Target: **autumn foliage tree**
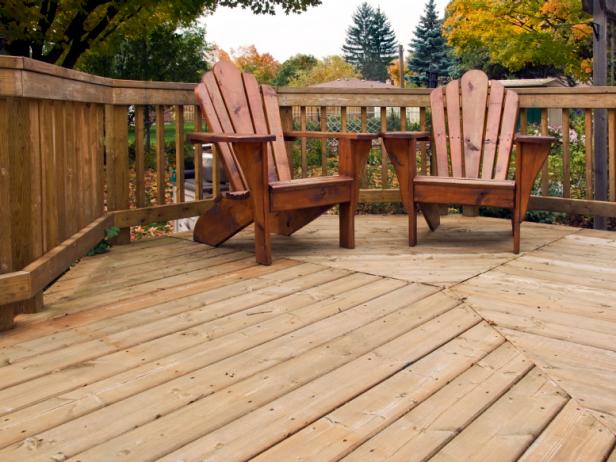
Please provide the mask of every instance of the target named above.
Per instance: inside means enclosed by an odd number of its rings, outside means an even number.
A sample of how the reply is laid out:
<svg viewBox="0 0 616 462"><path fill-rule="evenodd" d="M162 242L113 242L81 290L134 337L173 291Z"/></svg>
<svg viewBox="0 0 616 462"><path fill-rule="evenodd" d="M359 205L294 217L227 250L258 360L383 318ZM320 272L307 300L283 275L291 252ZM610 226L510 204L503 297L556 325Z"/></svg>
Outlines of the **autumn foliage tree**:
<svg viewBox="0 0 616 462"><path fill-rule="evenodd" d="M242 47L236 50L232 50L231 54L233 63L242 71L253 74L259 83L270 84L274 83L280 67L280 63L274 59L272 55L268 53L260 54L254 45Z"/></svg>
<svg viewBox="0 0 616 462"><path fill-rule="evenodd" d="M582 2L578 0L509 0L452 0L447 8L444 32L464 67L475 67L482 62L501 67L511 74L523 77L532 76L560 75L573 80L588 80L592 69L592 29L589 23L590 17L582 9Z"/></svg>

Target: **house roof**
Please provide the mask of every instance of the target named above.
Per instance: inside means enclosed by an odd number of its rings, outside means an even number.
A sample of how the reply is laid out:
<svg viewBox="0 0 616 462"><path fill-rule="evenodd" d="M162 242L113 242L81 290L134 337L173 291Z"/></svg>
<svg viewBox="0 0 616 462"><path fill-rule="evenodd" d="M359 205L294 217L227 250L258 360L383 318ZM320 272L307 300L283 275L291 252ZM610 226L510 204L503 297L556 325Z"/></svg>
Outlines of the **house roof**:
<svg viewBox="0 0 616 462"><path fill-rule="evenodd" d="M565 86L563 82L557 78L553 77L548 78L522 79L512 79L498 80L503 86L511 88L520 87L546 87Z"/></svg>
<svg viewBox="0 0 616 462"><path fill-rule="evenodd" d="M313 85L310 87L321 88L389 88L387 89L398 88L393 85L388 83L384 83L379 81L375 81L358 79L338 79L336 80Z"/></svg>

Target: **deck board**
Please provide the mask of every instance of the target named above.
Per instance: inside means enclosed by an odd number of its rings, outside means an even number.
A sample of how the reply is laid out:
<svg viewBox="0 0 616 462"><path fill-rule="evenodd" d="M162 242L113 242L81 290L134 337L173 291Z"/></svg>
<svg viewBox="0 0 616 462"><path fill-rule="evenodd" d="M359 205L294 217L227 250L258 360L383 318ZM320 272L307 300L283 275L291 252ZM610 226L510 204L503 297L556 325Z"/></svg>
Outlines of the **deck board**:
<svg viewBox="0 0 616 462"><path fill-rule="evenodd" d="M481 275L451 289L453 296L464 297L480 315L495 325L503 335L524 351L584 408L616 433L616 233L581 230L547 245L536 251L519 257L486 274Z"/></svg>
<svg viewBox="0 0 616 462"><path fill-rule="evenodd" d="M604 461L616 448L616 292L616 234L529 223L523 225L522 255L512 255L509 221L449 216L435 234L420 226L419 246L406 247L406 217L359 216L356 250L338 249L336 216L324 216L291 238L274 237L274 266L255 265L249 229L216 250L194 243L184 234L113 248L109 253L83 259L46 291L46 311L18 317L16 329L0 335L0 461L28 461L257 460L369 461L384 460L567 460Z"/></svg>

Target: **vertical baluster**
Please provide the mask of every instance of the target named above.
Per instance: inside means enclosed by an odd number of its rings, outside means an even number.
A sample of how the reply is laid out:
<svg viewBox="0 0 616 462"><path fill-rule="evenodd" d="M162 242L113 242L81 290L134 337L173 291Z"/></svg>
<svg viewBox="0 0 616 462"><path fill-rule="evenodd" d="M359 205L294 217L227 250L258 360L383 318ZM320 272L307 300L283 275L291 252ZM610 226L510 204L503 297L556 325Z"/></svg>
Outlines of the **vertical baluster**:
<svg viewBox="0 0 616 462"><path fill-rule="evenodd" d="M203 151L201 143L195 143L193 148L194 152L195 186L195 200L203 200ZM194 111L194 127L196 133L202 131L202 118L199 106L195 106Z"/></svg>
<svg viewBox="0 0 616 462"><path fill-rule="evenodd" d="M364 133L368 131L367 118L367 107L363 106L361 109L361 122L360 131ZM369 172L368 171L369 162L368 165L364 170L361 187L363 188L367 188L369 183L368 176Z"/></svg>
<svg viewBox="0 0 616 462"><path fill-rule="evenodd" d="M405 107L400 107L400 130L403 131L407 131L407 108Z"/></svg>
<svg viewBox="0 0 616 462"><path fill-rule="evenodd" d="M176 202L180 203L185 202L184 177L184 107L181 105L175 105L175 137L176 171Z"/></svg>
<svg viewBox="0 0 616 462"><path fill-rule="evenodd" d="M608 185L609 191L609 201L616 201L616 110L610 109L608 113L608 135L609 141L608 154L609 176L609 181Z"/></svg>
<svg viewBox="0 0 616 462"><path fill-rule="evenodd" d="M367 107L363 106L365 107L361 107L361 126L360 131L364 133L368 131L367 116Z"/></svg>
<svg viewBox="0 0 616 462"><path fill-rule="evenodd" d="M307 175L308 166L307 163L307 142L306 138L302 138L300 144L301 142L301 175L304 179ZM300 131L306 131L306 107L301 105L300 110Z"/></svg>
<svg viewBox="0 0 616 462"><path fill-rule="evenodd" d="M322 139L320 145L321 143L321 159L322 175L327 176L327 145L328 139ZM321 131L328 131L327 120L327 106L321 106L320 111L320 127Z"/></svg>
<svg viewBox="0 0 616 462"><path fill-rule="evenodd" d="M428 160L427 151L427 146L426 142L419 142L420 155L421 163L421 174L426 176L428 169L428 165L427 158ZM420 131L426 131L427 127L426 108L424 107L420 107Z"/></svg>
<svg viewBox="0 0 616 462"><path fill-rule="evenodd" d="M145 136L144 113L144 107L139 105L135 109L135 162L136 184L135 188L136 202L136 206L139 208L145 207L145 163L144 142Z"/></svg>
<svg viewBox="0 0 616 462"><path fill-rule="evenodd" d="M541 183L541 191L542 195L547 196L549 193L549 157L547 158L542 168ZM541 110L541 123L540 125L541 135L546 136L548 135L548 113L546 108Z"/></svg>
<svg viewBox="0 0 616 462"><path fill-rule="evenodd" d="M340 131L343 132L347 132L348 129L347 125L348 119L347 112L347 108L348 107L344 106L340 108Z"/></svg>
<svg viewBox="0 0 616 462"><path fill-rule="evenodd" d="M381 188L385 190L389 184L388 172L389 174L388 161L388 155L383 142L382 143L382 139L380 143L381 155ZM386 115L387 107L380 107L380 128L381 132L387 132L387 113Z"/></svg>
<svg viewBox="0 0 616 462"><path fill-rule="evenodd" d="M520 120L520 133L523 134L527 134L528 132L528 116L527 109L523 108L524 109L520 109L520 116L519 114Z"/></svg>
<svg viewBox="0 0 616 462"><path fill-rule="evenodd" d="M156 127L157 171L158 199L158 204L161 205L165 204L166 172L166 162L164 140L164 106L156 105Z"/></svg>
<svg viewBox="0 0 616 462"><path fill-rule="evenodd" d="M592 109L585 109L585 162L586 160L585 168L586 190L586 199L591 200L593 199L593 137L592 114Z"/></svg>
<svg viewBox="0 0 616 462"><path fill-rule="evenodd" d="M569 109L562 109L562 140L563 162L563 197L570 198L570 132L569 134L570 126L570 118Z"/></svg>

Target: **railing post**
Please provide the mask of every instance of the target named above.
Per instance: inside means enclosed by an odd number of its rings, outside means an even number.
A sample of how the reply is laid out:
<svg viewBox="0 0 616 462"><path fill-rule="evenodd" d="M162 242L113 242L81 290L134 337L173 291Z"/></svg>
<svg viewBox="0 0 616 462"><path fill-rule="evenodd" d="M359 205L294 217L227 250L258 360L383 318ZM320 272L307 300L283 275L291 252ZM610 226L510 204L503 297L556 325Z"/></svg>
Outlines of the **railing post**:
<svg viewBox="0 0 616 462"><path fill-rule="evenodd" d="M106 104L105 109L105 135L107 190L107 211L124 210L129 208L129 174L128 151L128 107L123 105L114 105ZM115 244L126 244L130 242L130 228L122 228L119 234L115 239Z"/></svg>
<svg viewBox="0 0 616 462"><path fill-rule="evenodd" d="M291 106L281 106L280 109L280 113L283 131L286 132L293 130L293 111ZM293 140L285 142L287 154L291 168L293 167Z"/></svg>

